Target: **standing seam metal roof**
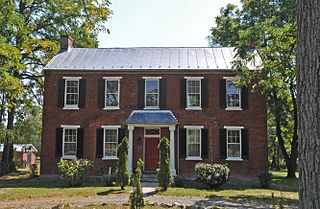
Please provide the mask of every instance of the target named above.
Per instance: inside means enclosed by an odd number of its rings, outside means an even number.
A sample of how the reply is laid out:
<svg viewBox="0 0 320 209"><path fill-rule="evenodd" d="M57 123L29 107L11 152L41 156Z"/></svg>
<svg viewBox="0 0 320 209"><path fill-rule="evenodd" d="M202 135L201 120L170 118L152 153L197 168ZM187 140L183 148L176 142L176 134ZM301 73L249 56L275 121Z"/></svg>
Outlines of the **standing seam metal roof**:
<svg viewBox="0 0 320 209"><path fill-rule="evenodd" d="M188 69L193 70L201 69L212 70L232 70L232 62L236 54L235 47L223 47L219 48L201 47L138 47L136 48L71 48L67 51L60 52L46 65L44 69L59 70L117 70L144 69L157 70L162 69L171 70L184 70ZM251 69L255 69L258 67L252 62L248 67Z"/></svg>

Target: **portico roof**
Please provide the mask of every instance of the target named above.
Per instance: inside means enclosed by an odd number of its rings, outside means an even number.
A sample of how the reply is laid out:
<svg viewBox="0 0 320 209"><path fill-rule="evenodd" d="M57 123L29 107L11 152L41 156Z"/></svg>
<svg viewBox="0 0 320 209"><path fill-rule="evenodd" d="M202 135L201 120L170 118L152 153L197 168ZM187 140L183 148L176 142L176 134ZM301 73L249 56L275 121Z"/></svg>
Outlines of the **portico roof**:
<svg viewBox="0 0 320 209"><path fill-rule="evenodd" d="M126 121L127 124L138 124L157 125L171 125L176 124L179 122L170 110L134 110L130 115Z"/></svg>

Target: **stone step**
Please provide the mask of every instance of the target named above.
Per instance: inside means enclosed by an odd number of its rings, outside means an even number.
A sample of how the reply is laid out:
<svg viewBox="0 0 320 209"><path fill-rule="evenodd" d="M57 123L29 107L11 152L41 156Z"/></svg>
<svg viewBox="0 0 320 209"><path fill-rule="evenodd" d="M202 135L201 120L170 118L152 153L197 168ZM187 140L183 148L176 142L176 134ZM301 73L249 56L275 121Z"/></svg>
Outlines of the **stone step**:
<svg viewBox="0 0 320 209"><path fill-rule="evenodd" d="M150 174L143 173L141 176L141 182L158 182L157 175L152 173Z"/></svg>

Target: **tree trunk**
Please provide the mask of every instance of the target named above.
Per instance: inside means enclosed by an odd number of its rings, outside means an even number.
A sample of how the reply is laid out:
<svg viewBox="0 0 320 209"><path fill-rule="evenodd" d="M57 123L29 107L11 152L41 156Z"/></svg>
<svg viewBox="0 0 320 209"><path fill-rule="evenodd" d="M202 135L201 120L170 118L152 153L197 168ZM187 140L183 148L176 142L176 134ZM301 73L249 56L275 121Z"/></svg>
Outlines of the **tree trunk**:
<svg viewBox="0 0 320 209"><path fill-rule="evenodd" d="M0 165L0 176L6 175L7 174L13 170L9 168L12 161L13 157L13 145L12 134L9 132L7 132L6 137L4 144L4 146L2 158ZM14 119L14 108L13 106L9 112L8 110L8 117L7 126L7 130L11 130L13 129Z"/></svg>
<svg viewBox="0 0 320 209"><path fill-rule="evenodd" d="M320 52L320 0L297 0L298 16L298 32L297 41L298 45L297 66L298 71L297 75L298 93L298 113L299 141L300 180L299 191L300 203L299 208L304 209L316 209L320 208L320 124Z"/></svg>

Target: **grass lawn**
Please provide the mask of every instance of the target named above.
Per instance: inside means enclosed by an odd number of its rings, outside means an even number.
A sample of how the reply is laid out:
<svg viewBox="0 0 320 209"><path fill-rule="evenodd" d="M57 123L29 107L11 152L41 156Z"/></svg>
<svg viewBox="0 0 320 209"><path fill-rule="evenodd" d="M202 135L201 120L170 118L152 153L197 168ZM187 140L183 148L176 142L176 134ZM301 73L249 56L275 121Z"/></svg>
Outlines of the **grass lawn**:
<svg viewBox="0 0 320 209"><path fill-rule="evenodd" d="M185 181L185 188L170 188L165 192L160 191L157 193L163 195L182 196L215 197L238 201L246 201L272 203L272 193L277 201L281 200L284 204L289 203L298 203L298 179L289 179L285 178L286 172L272 172L273 174L272 185L270 189L262 189L257 186L259 185L251 185L247 183L232 182L228 183L216 190L210 189L203 184L193 181ZM48 180L36 178L29 178L28 171L20 171L19 174L13 174L0 178L0 201L19 200L40 198L71 197L83 197L105 195L111 194L122 195L128 197L129 187L125 191L121 191L119 187L106 187L102 181L95 181L85 182L82 187L72 188L67 188L64 180ZM99 204L91 207L94 208L99 208ZM124 206L117 206L116 208L127 208ZM109 207L104 206L100 208L107 208ZM84 208L90 208L90 206ZM115 208L111 206L110 208Z"/></svg>
<svg viewBox="0 0 320 209"><path fill-rule="evenodd" d="M257 201L272 202L272 194L274 195L276 202L280 199L285 202L298 202L298 179L286 179L286 172L272 172L272 184L270 189L263 189L259 188L259 185L250 185L247 183L237 183L231 182L224 185L220 188L214 190L209 188L205 185L199 182L189 181L185 182L185 188L170 188L164 192L159 191L158 193L163 195L184 196L214 197L218 197L230 199L245 199L251 201Z"/></svg>

